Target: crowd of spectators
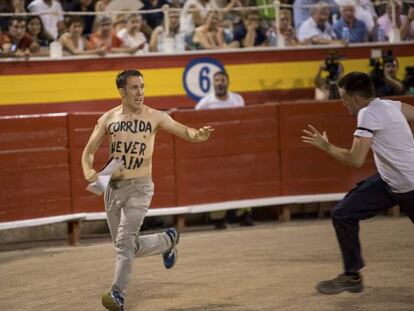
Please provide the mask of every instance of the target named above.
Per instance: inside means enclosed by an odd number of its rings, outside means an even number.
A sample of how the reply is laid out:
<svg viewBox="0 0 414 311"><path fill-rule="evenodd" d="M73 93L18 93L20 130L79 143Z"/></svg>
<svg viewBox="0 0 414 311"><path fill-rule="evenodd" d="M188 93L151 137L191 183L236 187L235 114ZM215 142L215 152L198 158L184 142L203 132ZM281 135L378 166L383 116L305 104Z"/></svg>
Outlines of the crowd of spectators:
<svg viewBox="0 0 414 311"><path fill-rule="evenodd" d="M386 41L397 38L404 41L414 39L414 7L395 1L396 27L393 27L391 2L375 5L369 0L306 0L282 1L282 7L279 11L279 25L276 25L275 10L271 8L251 8L271 1L237 0L140 0L133 1L117 0L3 0L0 5L0 13L15 13L0 16L0 55L6 57L49 56L49 46L54 41L62 46L63 55L81 55L94 54L103 56L109 53L119 53L138 54L158 51L169 53L195 49L217 49L274 46L348 44L372 41ZM77 15L69 12L82 12L88 15ZM20 15L25 13L33 13L38 15ZM119 14L122 10L127 10L126 14Z"/></svg>

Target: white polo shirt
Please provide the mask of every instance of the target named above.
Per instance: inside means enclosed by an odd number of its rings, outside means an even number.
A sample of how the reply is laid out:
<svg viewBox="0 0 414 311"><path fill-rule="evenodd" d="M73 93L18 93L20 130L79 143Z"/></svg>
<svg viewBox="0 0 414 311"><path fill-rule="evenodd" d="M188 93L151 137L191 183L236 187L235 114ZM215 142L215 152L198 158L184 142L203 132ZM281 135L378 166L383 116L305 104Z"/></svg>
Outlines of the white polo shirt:
<svg viewBox="0 0 414 311"><path fill-rule="evenodd" d="M414 190L414 139L408 123L401 110L401 102L376 98L365 107L358 112L358 124L354 136L365 137L373 137L371 148L373 152L377 169L381 177L391 188L395 193L402 193Z"/></svg>
<svg viewBox="0 0 414 311"><path fill-rule="evenodd" d="M243 99L239 94L231 92L228 92L229 95L227 100L221 100L217 98L216 98L215 94L210 94L204 97L199 101L195 107L196 110L207 109L233 108L234 107L243 107L245 104Z"/></svg>
<svg viewBox="0 0 414 311"><path fill-rule="evenodd" d="M304 41L304 40L313 38L314 37L318 37L322 39L330 40L332 39L336 39L336 36L333 30L331 25L327 22L325 22L324 29L322 30L319 28L315 21L312 17L309 17L308 19L303 22L299 28L297 36L300 41Z"/></svg>

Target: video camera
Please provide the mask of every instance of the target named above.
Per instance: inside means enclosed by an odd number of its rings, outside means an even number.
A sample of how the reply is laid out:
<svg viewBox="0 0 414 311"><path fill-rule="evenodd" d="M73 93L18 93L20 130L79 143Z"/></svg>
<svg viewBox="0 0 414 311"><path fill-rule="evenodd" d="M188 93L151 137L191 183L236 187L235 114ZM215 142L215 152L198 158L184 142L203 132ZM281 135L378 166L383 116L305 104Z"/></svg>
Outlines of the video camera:
<svg viewBox="0 0 414 311"><path fill-rule="evenodd" d="M384 75L384 64L387 63L393 63L395 60L392 50L388 50L385 54L382 50L378 49L372 49L371 52L370 62L369 63L370 67L372 67L371 76L374 79L382 79Z"/></svg>
<svg viewBox="0 0 414 311"><path fill-rule="evenodd" d="M339 61L340 60L344 58L344 57L337 54L336 51L329 51L327 56L325 59L324 67L324 71L328 72L328 76L327 78L328 82L335 82L339 79L339 75L341 71L341 65Z"/></svg>

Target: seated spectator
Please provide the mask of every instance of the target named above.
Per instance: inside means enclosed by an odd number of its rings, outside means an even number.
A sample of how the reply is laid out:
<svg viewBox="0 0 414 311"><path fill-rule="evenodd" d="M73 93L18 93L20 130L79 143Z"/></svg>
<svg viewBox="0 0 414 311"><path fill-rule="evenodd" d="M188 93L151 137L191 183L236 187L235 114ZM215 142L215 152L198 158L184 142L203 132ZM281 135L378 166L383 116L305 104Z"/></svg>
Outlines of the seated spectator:
<svg viewBox="0 0 414 311"><path fill-rule="evenodd" d="M98 16L97 19L97 30L90 35L89 41L92 49L100 49L104 47L108 53L123 53L134 54L140 47L125 47L121 39L114 33L112 25L112 19L107 16Z"/></svg>
<svg viewBox="0 0 414 311"><path fill-rule="evenodd" d="M60 36L59 41L61 43L63 51L70 55L92 55L94 54L102 56L106 54L106 48L104 47L96 48L92 49L90 44L82 34L84 26L84 20L79 16L72 16L67 20L67 24L66 26L68 30Z"/></svg>
<svg viewBox="0 0 414 311"><path fill-rule="evenodd" d="M378 33L376 37L374 37L375 42L376 41L384 41L379 37L381 36L379 31L384 30L385 40L388 41L393 30L392 15L392 6L390 2L388 2L386 8L386 13L379 17L377 21L378 29ZM396 27L398 32L402 27L402 26L406 19L406 16L405 16L401 14L402 10L402 6L401 2L397 1L395 5Z"/></svg>
<svg viewBox="0 0 414 311"><path fill-rule="evenodd" d="M58 35L62 34L65 30L63 20L64 22L64 12L61 5L58 1L54 0L33 0L28 6L28 10L33 13L37 13L37 14L45 12L49 12L49 14L44 14L40 15L45 29L54 39L58 39Z"/></svg>
<svg viewBox="0 0 414 311"><path fill-rule="evenodd" d="M25 1L23 0L5 0L0 2L0 13L13 13L17 14L20 13L24 13L26 12L25 5ZM5 33L8 29L8 25L10 17L2 16L0 19L0 32L5 31Z"/></svg>
<svg viewBox="0 0 414 311"><path fill-rule="evenodd" d="M298 39L306 44L337 44L340 42L336 38L336 36L331 26L328 21L330 13L330 10L328 6L322 2L319 2L317 6L313 8L311 15L307 20L303 22L299 29L298 34Z"/></svg>
<svg viewBox="0 0 414 311"><path fill-rule="evenodd" d="M93 12L95 11L94 7L93 0L76 0L70 4L67 9L67 11L76 12ZM88 35L93 32L93 28L95 17L95 15L85 15L80 17L84 20L84 24L83 35Z"/></svg>
<svg viewBox="0 0 414 311"><path fill-rule="evenodd" d="M400 30L401 40L407 41L408 40L414 40L414 7L410 6L408 10L407 16L403 22Z"/></svg>
<svg viewBox="0 0 414 311"><path fill-rule="evenodd" d="M367 42L369 37L368 32L366 25L355 17L355 5L353 0L346 0L340 8L341 17L333 26L334 31L337 39L343 40L349 43Z"/></svg>
<svg viewBox="0 0 414 311"><path fill-rule="evenodd" d="M258 13L254 11L249 11L245 16L242 23L235 26L234 31L234 40L239 41L240 46L245 47L262 46L266 46L267 42L266 29L260 26L260 21Z"/></svg>
<svg viewBox="0 0 414 311"><path fill-rule="evenodd" d="M278 34L276 28L274 25L269 28L266 33L267 38L269 46L291 46L300 44L293 27L292 20L292 15L291 11L287 10L280 10L279 15L279 25L280 29ZM278 36L282 36L282 43L278 42L280 40Z"/></svg>
<svg viewBox="0 0 414 311"><path fill-rule="evenodd" d="M36 55L40 48L38 44L26 33L26 19L19 17L11 17L9 20L8 32L2 33L0 35L0 48L2 51L2 57L22 57L27 58L33 55Z"/></svg>
<svg viewBox="0 0 414 311"><path fill-rule="evenodd" d="M147 49L147 40L145 36L141 31L141 27L143 22L143 19L141 15L136 13L132 13L125 16L126 24L126 28L122 29L117 33L117 37L123 42L124 47L132 48L136 48L136 53L142 52Z"/></svg>
<svg viewBox="0 0 414 311"><path fill-rule="evenodd" d="M182 31L187 35L191 35L196 27L205 24L207 14L209 10L216 9L215 4L213 0L189 0L185 2L185 3L181 12L180 23Z"/></svg>
<svg viewBox="0 0 414 311"><path fill-rule="evenodd" d="M309 18L314 8L315 7L306 7L312 5L317 5L322 0L294 0L293 8L294 16L295 29L298 31L303 22ZM324 0L323 3L330 6L330 13L334 14L338 14L338 9L334 0Z"/></svg>
<svg viewBox="0 0 414 311"><path fill-rule="evenodd" d="M219 21L219 14L215 11L210 11L207 15L206 21L205 25L200 26L196 28L193 38L193 42L197 47L199 49L212 49L233 48L237 48L239 45L238 41L234 41L229 44L226 44L225 39L224 30L218 25Z"/></svg>
<svg viewBox="0 0 414 311"><path fill-rule="evenodd" d="M150 51L171 52L184 52L186 48L185 41L185 35L180 29L180 14L178 11L174 11L170 10L168 13L169 27L169 31L167 35L163 26L157 26L152 33L149 48Z"/></svg>
<svg viewBox="0 0 414 311"><path fill-rule="evenodd" d="M26 31L31 37L40 47L39 53L37 54L43 54L41 55L48 56L49 54L49 46L50 44L53 40L52 36L45 31L43 25L42 21L40 17L36 15L32 16L29 16L26 23Z"/></svg>

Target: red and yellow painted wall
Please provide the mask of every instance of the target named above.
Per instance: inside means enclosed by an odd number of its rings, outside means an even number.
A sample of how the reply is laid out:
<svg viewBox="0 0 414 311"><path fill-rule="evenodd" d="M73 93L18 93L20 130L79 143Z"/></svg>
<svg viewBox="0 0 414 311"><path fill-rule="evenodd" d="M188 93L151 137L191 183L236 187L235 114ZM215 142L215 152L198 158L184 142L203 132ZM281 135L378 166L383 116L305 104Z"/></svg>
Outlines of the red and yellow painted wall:
<svg viewBox="0 0 414 311"><path fill-rule="evenodd" d="M181 55L149 55L133 57L75 58L57 60L9 61L0 61L0 115L47 112L103 111L119 103L119 96L115 86L115 77L118 72L127 68L140 69L144 75L146 86L146 103L160 109L193 107L196 102L187 95L183 80L183 76L189 63L197 59L204 58L212 59L224 65L229 73L231 82L230 89L243 95L249 105L268 101L298 99L309 99L313 97L313 78L318 68L331 49L346 58L342 62L347 72L355 70L369 71L368 59L373 48L391 49L400 62L399 74L402 79L405 66L414 65L414 44L403 43L384 46L365 45L339 48L325 47L313 48L245 50L217 53L197 52Z"/></svg>

